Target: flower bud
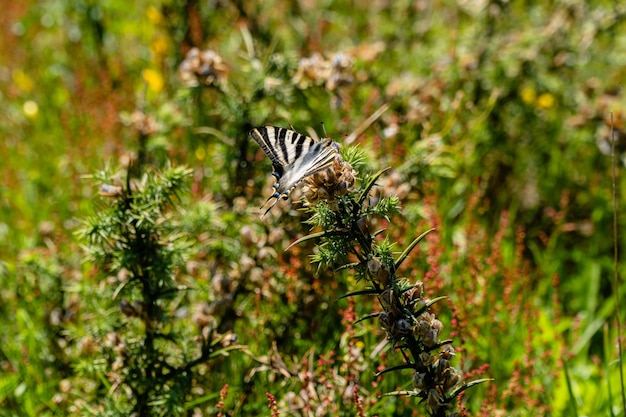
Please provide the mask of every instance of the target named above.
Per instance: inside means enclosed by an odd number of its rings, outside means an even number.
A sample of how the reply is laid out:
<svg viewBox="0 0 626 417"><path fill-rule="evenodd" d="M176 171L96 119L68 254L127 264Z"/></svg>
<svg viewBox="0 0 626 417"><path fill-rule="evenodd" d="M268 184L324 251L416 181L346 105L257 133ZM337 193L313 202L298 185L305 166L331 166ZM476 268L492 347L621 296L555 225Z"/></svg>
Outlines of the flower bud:
<svg viewBox="0 0 626 417"><path fill-rule="evenodd" d="M437 334L434 330L434 329L430 328L427 332L423 339L424 346L431 347L435 345L436 345L438 339L437 338Z"/></svg>
<svg viewBox="0 0 626 417"><path fill-rule="evenodd" d="M445 392L457 385L461 380L461 376L458 370L449 366L444 372L443 377L444 377L444 381L443 388Z"/></svg>
<svg viewBox="0 0 626 417"><path fill-rule="evenodd" d="M415 326L414 333L419 337L425 337L427 333L430 329L430 323L424 319L420 319L420 321L419 319L416 328Z"/></svg>
<svg viewBox="0 0 626 417"><path fill-rule="evenodd" d="M436 330L437 335L439 335L443 329L443 323L437 319L434 319L431 323L431 327L435 332Z"/></svg>
<svg viewBox="0 0 626 417"><path fill-rule="evenodd" d="M429 390L427 398L427 403L430 408L434 411L438 410L440 406L440 398L439 394L435 388Z"/></svg>
<svg viewBox="0 0 626 417"><path fill-rule="evenodd" d="M416 388L420 390L424 390L426 387L425 381L426 377L426 373L424 373L414 372L413 377L413 384Z"/></svg>
<svg viewBox="0 0 626 417"><path fill-rule="evenodd" d="M449 360L450 359L454 356L456 355L456 353L454 347L450 344L446 344L442 349L441 353L441 357L442 357Z"/></svg>
<svg viewBox="0 0 626 417"><path fill-rule="evenodd" d="M369 274L372 278L377 276L382 266L381 262L377 259L376 258L372 258L367 262L367 266L368 272Z"/></svg>
<svg viewBox="0 0 626 417"><path fill-rule="evenodd" d="M411 328L407 320L403 318L401 318L396 321L396 328L400 336L406 335L410 333L411 329Z"/></svg>

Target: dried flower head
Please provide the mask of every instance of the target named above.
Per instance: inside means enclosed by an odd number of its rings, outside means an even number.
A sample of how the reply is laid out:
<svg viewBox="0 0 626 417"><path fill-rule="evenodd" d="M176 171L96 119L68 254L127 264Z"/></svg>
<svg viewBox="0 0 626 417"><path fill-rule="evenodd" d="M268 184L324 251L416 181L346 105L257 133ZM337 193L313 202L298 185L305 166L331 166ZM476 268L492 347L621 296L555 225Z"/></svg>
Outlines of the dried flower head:
<svg viewBox="0 0 626 417"><path fill-rule="evenodd" d="M425 346L430 347L435 346L438 342L438 338L440 334L443 329L443 325L441 321L433 318L430 322L429 328L423 336L423 342Z"/></svg>
<svg viewBox="0 0 626 417"><path fill-rule="evenodd" d="M324 84L329 77L331 71L330 64L320 53L314 53L313 55L301 59L298 64L298 69L292 80L293 84L301 88L307 88L313 85L319 85Z"/></svg>
<svg viewBox="0 0 626 417"><path fill-rule="evenodd" d="M318 53L315 53L309 57L302 58L298 64L298 69L292 80L293 84L303 89L315 85L324 85L328 91L333 91L343 86L351 85L354 81L353 69L354 63L354 57L347 53L339 52L332 55L328 59Z"/></svg>
<svg viewBox="0 0 626 417"><path fill-rule="evenodd" d="M403 299L406 305L413 306L423 297L423 284L421 281L417 281L410 289L403 293Z"/></svg>
<svg viewBox="0 0 626 417"><path fill-rule="evenodd" d="M433 357L430 352L424 351L419 354L419 359L421 363L422 366L429 366L433 361Z"/></svg>
<svg viewBox="0 0 626 417"><path fill-rule="evenodd" d="M378 297L383 308L386 311L394 313L398 313L396 308L398 303L397 296L392 287L388 287L380 293Z"/></svg>
<svg viewBox="0 0 626 417"><path fill-rule="evenodd" d="M145 136L149 136L155 133L159 130L158 124L155 118L151 115L144 112L140 110L135 110L130 116L129 120L130 126L140 133L140 134Z"/></svg>
<svg viewBox="0 0 626 417"><path fill-rule="evenodd" d="M197 48L191 48L186 57L181 64L179 68L179 74L182 81L187 87L208 86L213 86L218 85L226 79L228 74L228 67L221 56L212 50L207 50L201 51Z"/></svg>
<svg viewBox="0 0 626 417"><path fill-rule="evenodd" d="M338 154L334 161L333 165L326 169L306 178L303 191L307 205L313 204L320 200L324 200L328 201L332 209L338 209L334 203L337 197L347 194L351 189L355 182L356 174L349 162L345 162Z"/></svg>
<svg viewBox="0 0 626 417"><path fill-rule="evenodd" d="M393 317L389 314L385 312L382 312L379 316L379 322L382 329L386 332L388 340L392 338L393 324Z"/></svg>
<svg viewBox="0 0 626 417"><path fill-rule="evenodd" d="M452 367L449 367L444 370L443 375L444 384L443 385L444 390L446 391L452 388L461 382L462 378L460 372L456 369Z"/></svg>
<svg viewBox="0 0 626 417"><path fill-rule="evenodd" d="M382 266L382 264L378 259L374 258L372 258L367 262L367 266L369 275L373 278L377 276Z"/></svg>
<svg viewBox="0 0 626 417"><path fill-rule="evenodd" d="M428 313L423 313L418 319L417 324L414 330L415 334L419 337L424 338L431 328L431 324L433 317Z"/></svg>
<svg viewBox="0 0 626 417"><path fill-rule="evenodd" d="M453 356L457 355L456 354L454 347L450 344L446 344L442 349L441 353L441 357L450 360Z"/></svg>
<svg viewBox="0 0 626 417"><path fill-rule="evenodd" d="M340 87L349 85L354 82L353 70L354 58L346 53L339 52L330 57L330 72L327 80L326 81L326 89L329 91L333 91Z"/></svg>

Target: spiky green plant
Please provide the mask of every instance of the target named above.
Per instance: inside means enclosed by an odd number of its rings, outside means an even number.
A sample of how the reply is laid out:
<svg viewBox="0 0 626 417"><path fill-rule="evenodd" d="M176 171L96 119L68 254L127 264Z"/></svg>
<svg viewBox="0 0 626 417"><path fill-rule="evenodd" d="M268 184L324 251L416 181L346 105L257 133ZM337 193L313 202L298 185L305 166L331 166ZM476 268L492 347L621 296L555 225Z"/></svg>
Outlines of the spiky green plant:
<svg viewBox="0 0 626 417"><path fill-rule="evenodd" d="M181 167L171 167L160 173L147 173L137 182L127 180L125 185L105 171L95 176L101 184L101 195L106 197L102 207L89 217L80 232L89 260L98 266L102 291L99 295L110 308L116 302L119 311L110 309L107 317L100 318L93 336L103 356L77 365L79 373L96 372L104 382L102 387L108 390L106 405L100 404L104 409L114 414L157 415L181 415L185 410L193 386L195 367L208 361L217 354L223 354L236 346L211 332L194 337L200 344L190 343L184 327L178 325L177 315L180 311L184 293L191 289L176 279L176 271L191 244L177 225L177 206L191 170Z"/></svg>
<svg viewBox="0 0 626 417"><path fill-rule="evenodd" d="M388 238L381 238L385 230L371 231L375 218L388 220L400 210L398 197L374 195L373 190L377 181L386 170L371 174L363 174L363 184L353 189L355 169L364 171L362 155L356 150L344 152L345 162L338 156L334 165L327 170L306 179L305 198L312 215L308 221L313 227L322 230L297 240L294 244L313 239L319 239L318 253L312 256L313 261L324 267L353 270L358 279L367 281L368 287L342 296L376 296L383 311L365 316L359 320L378 319L392 348L400 353L405 363L379 371L377 375L408 369L412 370L413 390L392 391L386 394L413 396L425 403L430 415L439 417L455 415L455 400L458 395L473 385L487 381L483 379L463 384L460 372L450 364L456 353L451 340L441 339L444 324L438 319L429 307L447 297L427 298L424 293L424 282L397 277L396 272L411 251L432 229L419 236L395 259L393 251L394 244Z"/></svg>

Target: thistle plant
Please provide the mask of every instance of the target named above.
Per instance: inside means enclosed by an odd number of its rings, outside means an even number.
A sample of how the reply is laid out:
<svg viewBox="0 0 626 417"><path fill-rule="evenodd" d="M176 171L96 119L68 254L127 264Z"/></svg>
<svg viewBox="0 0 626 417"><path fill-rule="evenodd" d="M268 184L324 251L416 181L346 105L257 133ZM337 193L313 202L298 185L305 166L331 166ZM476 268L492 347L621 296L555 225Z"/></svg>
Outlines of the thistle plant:
<svg viewBox="0 0 626 417"><path fill-rule="evenodd" d="M418 237L395 259L393 251L394 244L382 236L384 230L371 232L377 218L389 221L391 215L399 212L399 200L396 196L376 197L373 192L376 182L386 170L379 171L375 174L363 174L362 184L354 188L356 172L363 169L363 153L356 148L348 148L343 153L343 158L338 156L333 166L306 179L304 188L305 202L312 214L307 223L321 231L306 236L296 241L293 245L312 239L319 239L318 252L312 258L319 266L341 270L353 270L357 279L367 281L368 288L352 292L342 297L376 296L383 311L370 314L358 320L377 320L394 350L400 352L404 363L380 371L377 375L411 369L412 390L394 391L386 395L402 395L418 397L426 406L430 415L439 417L454 415L454 403L459 394L471 386L486 380L481 380L463 384L459 371L450 364L456 353L451 340L442 339L443 324L432 311L431 306L447 297L427 298L424 293L424 282L402 278L397 275L398 268L416 246L431 230L427 231Z"/></svg>

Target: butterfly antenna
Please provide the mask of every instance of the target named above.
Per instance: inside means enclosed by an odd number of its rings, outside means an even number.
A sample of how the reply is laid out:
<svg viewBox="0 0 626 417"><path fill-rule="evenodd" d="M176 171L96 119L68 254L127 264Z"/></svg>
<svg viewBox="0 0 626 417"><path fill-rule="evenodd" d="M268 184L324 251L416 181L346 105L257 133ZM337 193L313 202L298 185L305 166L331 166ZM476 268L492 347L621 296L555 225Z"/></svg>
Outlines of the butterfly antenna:
<svg viewBox="0 0 626 417"><path fill-rule="evenodd" d="M327 133L325 129L325 125L324 122L320 122L322 129L322 130L324 136L322 137L327 138L327 136L328 138Z"/></svg>

